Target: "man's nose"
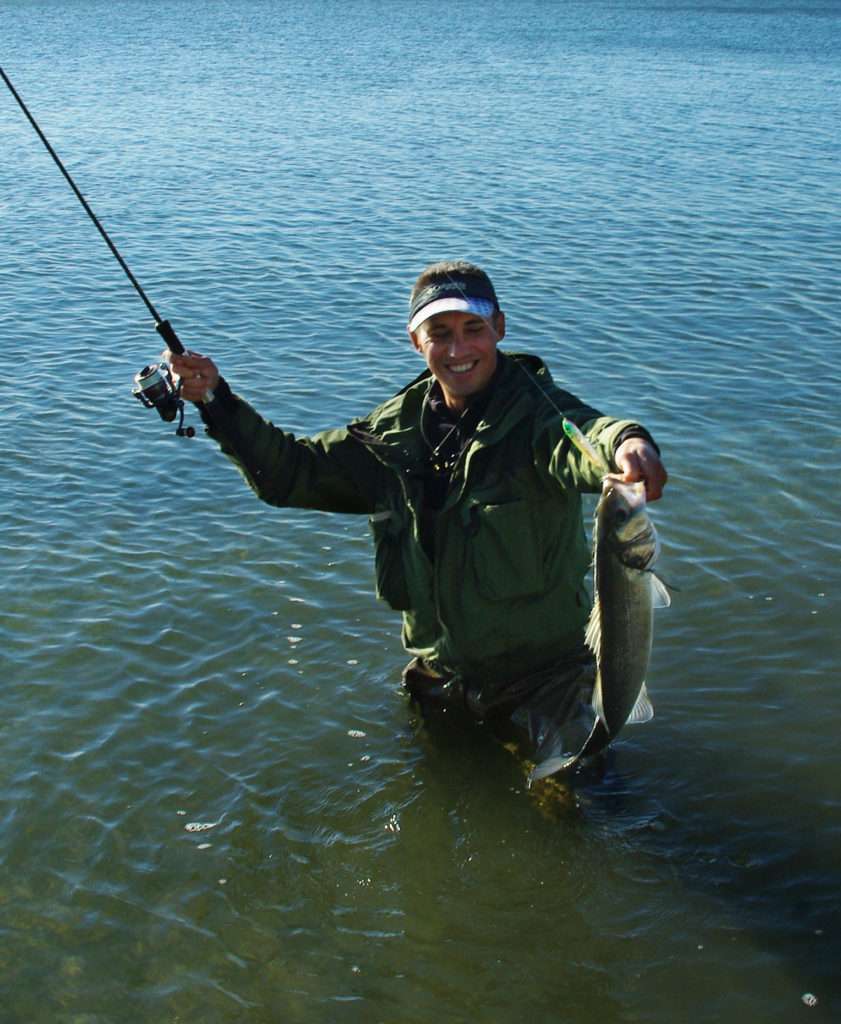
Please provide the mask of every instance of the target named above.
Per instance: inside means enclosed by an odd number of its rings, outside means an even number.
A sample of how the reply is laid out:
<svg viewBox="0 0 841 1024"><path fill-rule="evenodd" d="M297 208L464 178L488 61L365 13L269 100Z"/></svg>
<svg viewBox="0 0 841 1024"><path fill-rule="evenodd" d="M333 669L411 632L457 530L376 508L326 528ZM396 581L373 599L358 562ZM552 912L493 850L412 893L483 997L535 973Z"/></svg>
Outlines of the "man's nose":
<svg viewBox="0 0 841 1024"><path fill-rule="evenodd" d="M462 332L460 328L454 328L449 338L448 355L453 358L458 352L462 346L464 339Z"/></svg>

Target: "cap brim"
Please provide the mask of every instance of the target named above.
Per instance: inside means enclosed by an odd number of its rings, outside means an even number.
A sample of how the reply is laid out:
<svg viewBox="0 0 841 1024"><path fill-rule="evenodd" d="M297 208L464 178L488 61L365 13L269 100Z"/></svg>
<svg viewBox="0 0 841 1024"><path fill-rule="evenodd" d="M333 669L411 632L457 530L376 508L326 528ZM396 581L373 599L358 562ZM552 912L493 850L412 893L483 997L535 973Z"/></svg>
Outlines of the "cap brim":
<svg viewBox="0 0 841 1024"><path fill-rule="evenodd" d="M431 317L441 313L455 311L475 314L487 319L491 317L495 310L495 305L491 300L452 296L439 299L427 304L420 309L409 322L408 328L410 332L414 332L421 324Z"/></svg>

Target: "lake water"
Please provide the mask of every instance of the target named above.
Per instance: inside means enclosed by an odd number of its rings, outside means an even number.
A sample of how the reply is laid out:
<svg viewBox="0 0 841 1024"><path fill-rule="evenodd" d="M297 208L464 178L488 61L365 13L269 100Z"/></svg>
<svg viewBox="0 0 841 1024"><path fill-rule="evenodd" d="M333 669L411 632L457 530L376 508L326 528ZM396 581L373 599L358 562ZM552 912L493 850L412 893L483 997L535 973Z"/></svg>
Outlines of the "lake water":
<svg viewBox="0 0 841 1024"><path fill-rule="evenodd" d="M481 734L430 737L416 723L398 685L403 658L396 616L374 599L367 520L271 509L257 502L209 439L182 440L130 396L131 376L161 351L148 314L8 92L0 88L0 352L3 358L0 661L0 1017L5 1024L132 1022L495 1022L816 1022L841 1020L841 776L838 753L841 557L839 530L841 5L830 0L713 2L375 2L0 0L0 60L156 306L189 346L213 355L234 387L271 419L298 433L346 423L398 389L422 368L405 338L406 296L417 271L437 257L466 256L488 267L508 316L508 347L542 355L558 380L604 410L641 419L661 443L671 482L655 513L674 606L658 614L650 687L657 718L620 736L603 778L583 775L571 796L537 802L515 760Z"/></svg>

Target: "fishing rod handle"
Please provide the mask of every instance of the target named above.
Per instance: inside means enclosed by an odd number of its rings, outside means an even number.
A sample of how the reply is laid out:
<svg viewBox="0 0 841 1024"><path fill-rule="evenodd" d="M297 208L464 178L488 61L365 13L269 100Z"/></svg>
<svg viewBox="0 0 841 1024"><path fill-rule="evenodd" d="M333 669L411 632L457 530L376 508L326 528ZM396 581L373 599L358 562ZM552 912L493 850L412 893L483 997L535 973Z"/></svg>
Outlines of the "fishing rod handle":
<svg viewBox="0 0 841 1024"><path fill-rule="evenodd" d="M168 349L175 354L183 354L185 350L169 320L157 321L154 328L164 340Z"/></svg>

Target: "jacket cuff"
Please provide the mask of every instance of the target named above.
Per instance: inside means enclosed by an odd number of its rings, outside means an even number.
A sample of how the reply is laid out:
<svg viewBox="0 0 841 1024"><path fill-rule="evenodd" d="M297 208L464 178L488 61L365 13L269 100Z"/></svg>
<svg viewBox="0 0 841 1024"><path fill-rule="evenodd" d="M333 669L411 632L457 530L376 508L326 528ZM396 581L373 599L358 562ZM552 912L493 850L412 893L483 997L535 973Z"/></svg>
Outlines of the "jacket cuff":
<svg viewBox="0 0 841 1024"><path fill-rule="evenodd" d="M659 457L661 453L658 445L650 433L643 427L639 425L634 425L624 429L618 436L614 444L613 451L614 455L624 441L637 437L642 438L652 445Z"/></svg>
<svg viewBox="0 0 841 1024"><path fill-rule="evenodd" d="M211 426L221 416L232 414L236 408L236 399L224 377L220 377L213 391L213 399L209 402L202 402L197 406L202 420L207 426Z"/></svg>

